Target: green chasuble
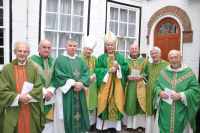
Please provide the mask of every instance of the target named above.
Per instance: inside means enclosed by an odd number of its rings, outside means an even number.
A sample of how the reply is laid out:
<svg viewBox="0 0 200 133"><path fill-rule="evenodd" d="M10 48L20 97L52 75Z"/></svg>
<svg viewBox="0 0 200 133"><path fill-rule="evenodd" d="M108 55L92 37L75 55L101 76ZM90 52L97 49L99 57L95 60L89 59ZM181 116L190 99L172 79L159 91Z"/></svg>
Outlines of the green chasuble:
<svg viewBox="0 0 200 133"><path fill-rule="evenodd" d="M188 120L194 132L195 133L196 127L196 114L198 110L200 99L200 88L197 80L195 75L192 70L188 67L184 65L180 66L182 67L178 69L172 69L170 65L169 65L161 71L161 73L158 78L155 82L154 87L154 102L153 100L154 107L156 106L160 92L165 90L165 88L168 88L175 91L177 93L183 92L185 94L186 98L186 106L184 103L183 99L177 100L172 102L172 105L169 104L162 100L159 101L157 110L158 112L158 124L161 133L183 133L184 130Z"/></svg>
<svg viewBox="0 0 200 133"><path fill-rule="evenodd" d="M86 92L86 99L89 112L90 110L92 114L92 112L93 112L96 107L97 109L97 87L96 82L92 81L94 82L90 83L89 89ZM87 57L83 54L80 54L79 57L81 57L83 59L90 69L90 75L96 74L95 73L95 69L94 69L97 58L95 56Z"/></svg>
<svg viewBox="0 0 200 133"><path fill-rule="evenodd" d="M64 123L65 133L79 133L84 132L82 133L89 131L90 127L89 121L88 110L87 108L85 91L83 88L80 92L76 92L75 93L73 85L65 94L63 92L63 105ZM60 87L65 85L67 80L72 79L76 81L74 82L82 82L85 87L88 87L90 82L90 71L86 63L79 57L75 57L75 59L71 59L67 56L61 55L56 59L55 66L54 75L55 73L55 80L56 88Z"/></svg>
<svg viewBox="0 0 200 133"><path fill-rule="evenodd" d="M118 54L114 53L114 56L108 56L108 53L107 53L100 55L96 63L95 70L96 70L96 74L98 93L98 117L102 120L107 120L114 121L121 120L123 115L124 109L123 111L124 105L124 96L125 78L126 74L127 76L128 69L128 65L124 57L120 54ZM108 72L110 68L112 65L113 60L116 60L120 66L121 68L122 79L117 78L117 73L111 74L109 74L109 78L111 77L110 82L108 78L108 80L107 83L104 83L103 80L105 76ZM109 99L108 104L107 106L108 90L111 89L109 96ZM107 95L104 94L107 93Z"/></svg>
<svg viewBox="0 0 200 133"><path fill-rule="evenodd" d="M29 58L29 60L30 62L34 64L34 65L37 69L39 73L41 81L45 89L46 89L50 86L55 86L54 78L52 76L54 68L54 60L53 58L49 56L48 58L44 59L40 56L36 55L34 55ZM45 114L47 119L49 120L53 120L53 115L51 114L47 115L52 108L52 105L45 105L44 108ZM45 121L46 123L46 118Z"/></svg>
<svg viewBox="0 0 200 133"><path fill-rule="evenodd" d="M0 98L1 100L0 105L6 112L4 119L3 129L3 133L17 133L17 127L20 110L21 103L19 101L19 106L15 106L11 107L11 105L18 94L16 92L16 84L14 66L18 64L17 60L15 58L15 60L11 62L11 63L4 66L2 72L1 71L0 86ZM43 101L42 88L43 86L40 80L39 75L37 72L36 68L32 64L27 61L26 64L26 69L27 81L30 83L34 84L34 85L33 89L29 92L30 97L31 96L39 102L32 102L28 103L30 108L30 129L31 133L41 133L44 127L44 105ZM2 109L1 107L0 109L1 111Z"/></svg>
<svg viewBox="0 0 200 133"><path fill-rule="evenodd" d="M161 59L159 63L155 64L153 61L150 65L149 63L148 70L149 74L147 88L147 111L146 111L148 116L152 116L153 114L153 101L154 83L155 81L158 77L159 76L162 69L169 65L169 63L168 62Z"/></svg>
<svg viewBox="0 0 200 133"><path fill-rule="evenodd" d="M128 116L132 116L138 114L144 114L145 112L146 106L146 90L143 81L140 81L140 83L144 86L141 88L137 87L137 83L138 84L136 81L132 80L133 81L127 81L126 96L125 108L125 112ZM129 75L131 75L131 72L133 69L138 70L140 71L140 75L142 75L146 80L148 77L148 67L149 63L148 59L144 58L145 57L140 56L136 59L132 59L130 56L127 58L127 62L129 66ZM143 92L139 94L136 92L141 90L143 89ZM139 100L140 100L138 97L143 96L141 99L141 103ZM142 109L142 107L145 108L145 109Z"/></svg>

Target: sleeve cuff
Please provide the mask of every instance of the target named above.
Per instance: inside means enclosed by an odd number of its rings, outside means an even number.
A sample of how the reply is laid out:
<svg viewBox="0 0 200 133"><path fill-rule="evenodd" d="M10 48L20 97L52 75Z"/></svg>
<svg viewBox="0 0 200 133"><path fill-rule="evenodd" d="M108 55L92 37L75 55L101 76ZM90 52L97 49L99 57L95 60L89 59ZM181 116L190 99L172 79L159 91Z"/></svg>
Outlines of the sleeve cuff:
<svg viewBox="0 0 200 133"><path fill-rule="evenodd" d="M117 77L120 79L122 79L122 74L120 64L119 67L117 70Z"/></svg>
<svg viewBox="0 0 200 133"><path fill-rule="evenodd" d="M107 72L103 79L103 82L107 83L109 77L109 73Z"/></svg>
<svg viewBox="0 0 200 133"><path fill-rule="evenodd" d="M65 82L67 83L63 86L59 87L63 93L67 93L68 90L73 86L74 86L75 80L71 79L69 79Z"/></svg>
<svg viewBox="0 0 200 133"><path fill-rule="evenodd" d="M11 107L14 107L19 106L19 98L20 94L18 94L17 97L16 97L11 105Z"/></svg>
<svg viewBox="0 0 200 133"><path fill-rule="evenodd" d="M181 101L187 106L187 100L185 95L184 92L182 92L180 93L181 97Z"/></svg>
<svg viewBox="0 0 200 133"><path fill-rule="evenodd" d="M55 94L55 90L56 88L52 86L51 86L46 89L49 91L54 95Z"/></svg>

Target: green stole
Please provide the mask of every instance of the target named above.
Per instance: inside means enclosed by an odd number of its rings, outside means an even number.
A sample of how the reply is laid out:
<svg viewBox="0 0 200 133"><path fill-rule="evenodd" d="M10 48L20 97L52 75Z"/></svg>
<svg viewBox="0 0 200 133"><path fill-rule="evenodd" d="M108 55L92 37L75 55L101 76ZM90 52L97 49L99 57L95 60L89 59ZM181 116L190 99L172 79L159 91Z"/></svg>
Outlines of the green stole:
<svg viewBox="0 0 200 133"><path fill-rule="evenodd" d="M185 95L187 100L187 106L180 100L173 101L172 105L171 105L167 103L162 100L160 100L158 107L159 116L158 121L159 128L161 133L182 133L184 130L186 126L187 121L189 121L192 129L193 129L194 133L196 129L196 114L199 106L200 98L200 88L197 80L196 77L190 68L188 68L188 67L181 71L175 72L177 71L169 71L168 69L169 65L168 67L164 68L158 78L155 82L154 89L154 99L153 103L155 108L156 102L157 104L157 99L161 91L164 91L166 87L167 88L171 89L177 92L184 92Z"/></svg>
<svg viewBox="0 0 200 133"><path fill-rule="evenodd" d="M138 114L144 114L146 110L143 110L141 107L141 103L144 107L145 105L144 109L146 109L146 104L146 100L140 103L138 99L137 88L137 83L134 81L128 81L126 91L126 96L125 109L125 113L130 116L132 116ZM129 75L131 74L131 70L135 69L140 71L140 75L147 79L148 77L148 67L149 63L148 59L142 57L135 60L134 60L127 58L127 62L129 66ZM143 94L146 99L146 92L143 93ZM143 84L144 87L143 81L139 82Z"/></svg>
<svg viewBox="0 0 200 133"><path fill-rule="evenodd" d="M96 71L97 82L98 90L98 117L102 120L109 120L113 121L120 120L122 119L124 110L123 111L124 103L124 91L125 81L125 77L128 71L128 66L126 61L124 57L120 54L118 54L114 53L114 56L108 56L107 52L106 54L104 54L99 57L95 67ZM116 60L119 64L121 68L122 74L122 79L118 79L116 73L113 74L109 76L108 82L106 83L103 82L103 79L108 71L109 71L109 69L112 65L113 60ZM109 101L107 106L106 103L105 104L107 97L108 93L106 90L110 89L109 85L107 84L111 83L111 92L109 95ZM118 91L116 90L117 88L118 90ZM106 93L107 95L104 94Z"/></svg>
<svg viewBox="0 0 200 133"><path fill-rule="evenodd" d="M4 116L3 132L8 133L17 133L18 121L18 120L20 113L20 105L15 107L10 107L17 95L16 90L16 82L14 74L14 66L18 64L18 63L16 59L9 64L5 65L1 73L0 83L0 94L1 104L4 111L6 108L6 113ZM42 95L42 84L36 69L32 64L27 61L26 63L26 67L27 81L33 84L34 84L34 88L29 92L30 96L31 96L39 102L33 102L29 103L30 111L30 130L32 133L41 132L44 128L44 105Z"/></svg>
<svg viewBox="0 0 200 133"><path fill-rule="evenodd" d="M48 58L44 59L40 56L36 55L34 55L29 58L29 60L30 62L34 64L34 65L37 69L40 75L40 78L43 85L46 89L50 86L55 86L54 83L55 85L54 81L54 77L53 79L52 76L54 68L54 62L53 58L49 56ZM46 119L51 120L53 120L53 107L52 109L53 104L51 105L45 105L44 108L45 115L46 117L45 121L46 123Z"/></svg>
<svg viewBox="0 0 200 133"><path fill-rule="evenodd" d="M88 110L92 113L93 112L96 107L97 109L97 86L95 82L93 81L94 82L90 83L90 85L87 91L86 92L86 98ZM93 75L95 72L95 65L97 58L94 56L87 57L83 54L80 54L79 57L83 59L90 69L90 75Z"/></svg>
<svg viewBox="0 0 200 133"><path fill-rule="evenodd" d="M66 133L70 133L87 132L88 131L90 127L86 101L85 91L83 88L80 92L76 92L75 93L73 85L67 92L65 95L63 92L63 104L64 124L65 131ZM70 59L70 58L63 55L61 55L56 59L55 66L55 71L54 69L56 85L57 88L62 86L65 85L66 81L69 79L73 79L77 82L82 82L86 88L89 86L90 78L90 72L88 67L85 63L80 57L76 57L75 59Z"/></svg>
<svg viewBox="0 0 200 133"><path fill-rule="evenodd" d="M148 70L149 74L147 88L147 111L146 111L148 116L152 116L153 114L153 101L154 83L155 81L158 77L162 69L166 67L166 66L170 64L168 62L161 59L159 63L157 64L156 65L153 61L150 65L149 63Z"/></svg>

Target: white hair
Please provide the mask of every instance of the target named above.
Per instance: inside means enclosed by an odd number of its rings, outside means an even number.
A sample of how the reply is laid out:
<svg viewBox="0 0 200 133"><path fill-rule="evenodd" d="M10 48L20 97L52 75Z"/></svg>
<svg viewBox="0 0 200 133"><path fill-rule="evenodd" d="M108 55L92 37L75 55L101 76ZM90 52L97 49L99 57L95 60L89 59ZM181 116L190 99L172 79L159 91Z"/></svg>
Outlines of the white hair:
<svg viewBox="0 0 200 133"><path fill-rule="evenodd" d="M150 51L157 50L160 54L161 52L161 51L159 47L155 46L149 51L152 52Z"/></svg>
<svg viewBox="0 0 200 133"><path fill-rule="evenodd" d="M28 48L29 50L30 48L30 47L28 43L24 41L19 41L15 42L14 46L14 50L16 50L17 46L20 44L25 44Z"/></svg>

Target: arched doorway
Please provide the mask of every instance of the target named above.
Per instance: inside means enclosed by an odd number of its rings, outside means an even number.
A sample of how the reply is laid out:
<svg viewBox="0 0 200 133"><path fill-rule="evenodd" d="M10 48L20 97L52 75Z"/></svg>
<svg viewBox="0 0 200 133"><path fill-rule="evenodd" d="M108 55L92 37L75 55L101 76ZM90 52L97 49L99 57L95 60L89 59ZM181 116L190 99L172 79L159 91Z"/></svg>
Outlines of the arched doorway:
<svg viewBox="0 0 200 133"><path fill-rule="evenodd" d="M181 33L179 24L178 23L175 19L171 18L166 18L164 19L158 23L155 29L154 34L154 46L156 46L160 48L162 53L161 58L165 60L168 60L168 57L167 57L170 50L175 49L180 51L180 33Z"/></svg>

